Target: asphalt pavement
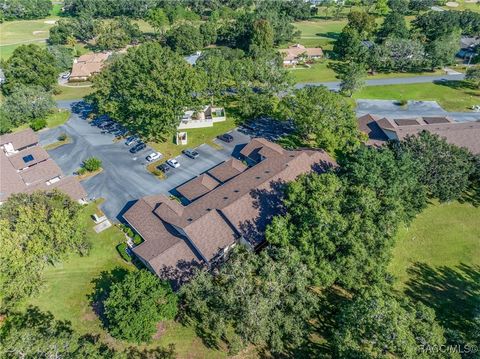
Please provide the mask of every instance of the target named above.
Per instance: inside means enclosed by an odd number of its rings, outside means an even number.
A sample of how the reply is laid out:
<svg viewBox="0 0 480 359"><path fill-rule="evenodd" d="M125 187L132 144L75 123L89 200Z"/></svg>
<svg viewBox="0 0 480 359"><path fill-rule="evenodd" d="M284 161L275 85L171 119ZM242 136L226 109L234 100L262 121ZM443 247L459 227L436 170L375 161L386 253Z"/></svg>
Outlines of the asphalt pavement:
<svg viewBox="0 0 480 359"><path fill-rule="evenodd" d="M446 74L445 75L427 76L405 77L396 78L374 79L365 81L365 85L368 86L394 85L403 84L428 83L432 82L449 81L459 81L465 78L465 74L454 74L450 75ZM340 88L340 81L336 81L332 82L319 82L299 83L295 85L295 88L301 88L311 86L324 86L331 90L338 91Z"/></svg>
<svg viewBox="0 0 480 359"><path fill-rule="evenodd" d="M105 198L101 208L108 218L118 220L121 213L136 200L144 196L162 193L168 195L178 186L230 158L232 152L240 148L249 141L250 137L237 131L233 131L234 142L227 144L223 143L223 148L219 150L205 144L196 148L200 155L197 159L193 160L183 155L176 157L181 167L169 171L166 179L160 180L145 168L148 164L145 157L154 150L147 148L136 154L131 154L124 140L115 142L112 134L104 133L97 127L92 125L85 119L89 109L83 102L67 101L61 101L59 107L72 109L72 116L64 125L40 133L40 144L45 145L55 142L60 134L65 133L72 139L70 143L49 151L50 155L61 168L66 175L72 174L80 168L82 161L89 157L94 156L102 160L103 172L81 182L87 192L90 199L97 198Z"/></svg>

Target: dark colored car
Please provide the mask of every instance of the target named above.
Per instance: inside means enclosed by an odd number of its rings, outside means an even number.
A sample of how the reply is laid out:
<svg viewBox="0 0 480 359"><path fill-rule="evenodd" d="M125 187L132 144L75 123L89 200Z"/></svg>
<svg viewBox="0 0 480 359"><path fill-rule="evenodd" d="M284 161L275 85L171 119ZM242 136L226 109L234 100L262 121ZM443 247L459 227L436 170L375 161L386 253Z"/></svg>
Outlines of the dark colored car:
<svg viewBox="0 0 480 359"><path fill-rule="evenodd" d="M183 149L183 154L192 159L197 159L195 158L199 157L199 153L196 151L192 149L185 149L184 151Z"/></svg>
<svg viewBox="0 0 480 359"><path fill-rule="evenodd" d="M171 168L168 164L164 163L162 164L158 166L157 165L157 169L163 172L163 173L167 173Z"/></svg>
<svg viewBox="0 0 480 359"><path fill-rule="evenodd" d="M107 129L113 125L114 125L114 122L112 121L106 121L101 123L97 126L101 129Z"/></svg>
<svg viewBox="0 0 480 359"><path fill-rule="evenodd" d="M128 138L127 139L125 143L128 147L129 146L133 144L138 141L138 138L135 136L131 136Z"/></svg>
<svg viewBox="0 0 480 359"><path fill-rule="evenodd" d="M138 144L131 148L130 151L132 153L136 153L146 148L146 145L143 143L138 143Z"/></svg>
<svg viewBox="0 0 480 359"><path fill-rule="evenodd" d="M225 134L224 134L217 136L218 139L223 141L229 143L233 141L233 136L227 133Z"/></svg>

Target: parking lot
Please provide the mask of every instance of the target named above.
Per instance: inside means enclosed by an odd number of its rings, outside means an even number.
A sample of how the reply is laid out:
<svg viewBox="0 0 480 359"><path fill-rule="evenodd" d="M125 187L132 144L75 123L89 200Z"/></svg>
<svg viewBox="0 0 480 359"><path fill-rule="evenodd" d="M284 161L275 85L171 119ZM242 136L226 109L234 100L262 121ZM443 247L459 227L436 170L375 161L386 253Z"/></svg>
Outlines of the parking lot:
<svg viewBox="0 0 480 359"><path fill-rule="evenodd" d="M196 149L200 155L197 159L191 159L183 155L176 157L181 167L170 169L165 180L159 180L146 169L147 163L146 156L154 151L148 147L133 155L129 151L130 147L125 145L125 140L115 141L115 136L111 133L102 133L102 129L91 124L85 119L88 109L81 104L62 102L61 107L73 109L71 118L62 126L40 133L40 144L45 145L55 142L60 134L65 133L72 139L70 143L49 151L50 156L56 161L66 175L72 174L79 169L82 161L89 157L94 156L102 160L103 172L81 182L90 198L104 198L105 202L100 207L111 220L117 218L125 209L140 197L161 193L168 195L175 188L189 180L226 160L234 153L238 152L250 139L249 135L235 130L231 132L234 138L234 142L228 143L220 142L223 148L219 150L205 144L200 146Z"/></svg>

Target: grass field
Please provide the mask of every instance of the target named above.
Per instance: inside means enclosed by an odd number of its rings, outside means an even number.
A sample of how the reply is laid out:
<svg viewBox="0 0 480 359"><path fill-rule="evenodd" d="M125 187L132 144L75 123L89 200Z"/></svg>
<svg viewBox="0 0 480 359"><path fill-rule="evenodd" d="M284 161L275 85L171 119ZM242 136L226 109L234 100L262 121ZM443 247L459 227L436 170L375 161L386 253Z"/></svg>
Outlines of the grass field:
<svg viewBox="0 0 480 359"><path fill-rule="evenodd" d="M393 252L393 259L389 268L391 273L399 279L396 283L398 289L410 297L421 302L434 309L438 320L446 327L458 330L466 340L474 340L473 318L480 307L480 207L475 207L467 203L454 202L450 203L431 205L418 216L408 228L402 228L397 237L397 242Z"/></svg>
<svg viewBox="0 0 480 359"><path fill-rule="evenodd" d="M58 87L60 91L60 93L53 96L54 100L69 100L80 99L84 97L93 92L93 88L91 87L79 87L81 86L74 87L70 87L60 86L62 87Z"/></svg>
<svg viewBox="0 0 480 359"><path fill-rule="evenodd" d="M480 12L480 3L468 2L464 0L454 0L460 5L456 7L452 7L444 6L442 7L446 10L456 10L460 11L469 10L476 12Z"/></svg>
<svg viewBox="0 0 480 359"><path fill-rule="evenodd" d="M480 90L474 88L469 84L463 81L450 81L442 84L430 83L396 85L374 86L365 87L353 96L358 99L367 99L416 100L428 100L437 101L446 111L466 111L470 106L480 104Z"/></svg>
<svg viewBox="0 0 480 359"><path fill-rule="evenodd" d="M84 257L73 256L63 263L49 268L45 274L45 282L40 294L30 299L28 304L39 306L43 310L51 311L57 319L69 320L75 330L82 334L98 334L103 341L116 348L121 349L131 345L114 340L108 335L102 327L101 323L91 306L89 297L93 294L96 280L102 275L115 269L134 270L134 266L123 261L116 251L115 246L125 240L123 233L115 226L96 235L92 228L94 224L90 217L97 211L96 204L89 204L84 210L84 221L92 247L90 254ZM196 335L193 327L186 327L174 321L164 323L165 331L160 338L153 341L147 348L167 345L173 343L179 357L186 358L218 358L226 356L221 351L207 349Z"/></svg>

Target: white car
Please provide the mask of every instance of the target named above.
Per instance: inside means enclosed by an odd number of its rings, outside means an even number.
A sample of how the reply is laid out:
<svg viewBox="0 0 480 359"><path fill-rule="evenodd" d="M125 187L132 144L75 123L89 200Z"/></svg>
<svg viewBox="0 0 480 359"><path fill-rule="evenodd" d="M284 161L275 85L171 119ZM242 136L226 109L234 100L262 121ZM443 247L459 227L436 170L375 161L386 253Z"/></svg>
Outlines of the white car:
<svg viewBox="0 0 480 359"><path fill-rule="evenodd" d="M162 157L162 154L158 152L154 152L150 154L146 157L147 161L151 162L156 160Z"/></svg>
<svg viewBox="0 0 480 359"><path fill-rule="evenodd" d="M171 159L167 160L167 162L171 167L176 168L180 167L180 163L175 159Z"/></svg>

